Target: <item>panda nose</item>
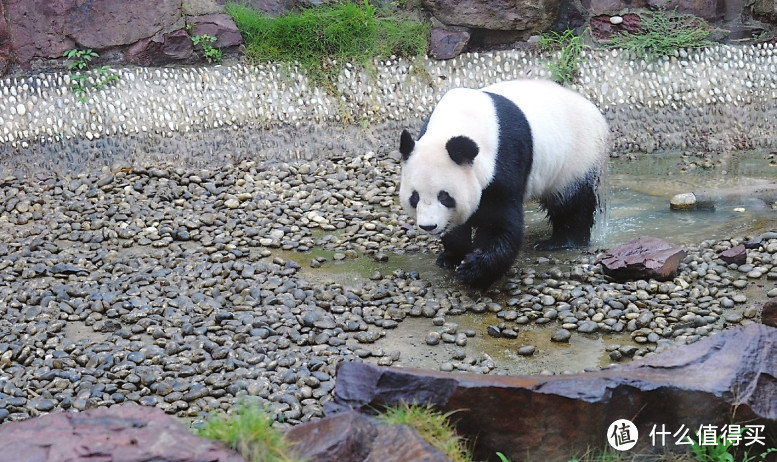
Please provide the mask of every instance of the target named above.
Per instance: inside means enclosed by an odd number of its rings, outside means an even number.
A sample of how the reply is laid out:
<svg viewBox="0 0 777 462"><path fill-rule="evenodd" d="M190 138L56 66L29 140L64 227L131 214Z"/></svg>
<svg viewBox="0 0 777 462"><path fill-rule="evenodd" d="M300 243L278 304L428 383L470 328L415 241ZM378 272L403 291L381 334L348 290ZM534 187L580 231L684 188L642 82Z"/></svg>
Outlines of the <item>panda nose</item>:
<svg viewBox="0 0 777 462"><path fill-rule="evenodd" d="M433 225L419 225L419 227L425 231L429 232L437 228L437 225L435 224L431 224Z"/></svg>

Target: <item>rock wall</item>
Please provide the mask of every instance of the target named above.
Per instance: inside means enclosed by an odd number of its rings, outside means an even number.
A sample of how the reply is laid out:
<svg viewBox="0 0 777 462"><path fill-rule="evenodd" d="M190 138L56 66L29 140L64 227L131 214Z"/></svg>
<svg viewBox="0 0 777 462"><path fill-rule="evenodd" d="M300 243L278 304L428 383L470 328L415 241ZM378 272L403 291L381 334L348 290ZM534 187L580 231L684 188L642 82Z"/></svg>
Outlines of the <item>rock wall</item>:
<svg viewBox="0 0 777 462"><path fill-rule="evenodd" d="M101 60L107 62L145 65L195 62L201 59L189 36L207 33L218 38L214 46L230 49L242 43L241 37L232 19L225 14L222 0L202 0L191 2L176 0L138 0L130 2L119 0L106 0L98 2L33 0L1 0L0 5L0 76L11 68L25 70L63 66L62 54L69 49L93 49L101 55Z"/></svg>
<svg viewBox="0 0 777 462"><path fill-rule="evenodd" d="M242 41L231 17L225 14L224 0L155 0L82 2L77 0L0 0L0 74L52 67L63 67L63 51L74 48L90 48L98 52L104 62L149 65L196 62L202 59L188 37L205 33L218 38L215 46L234 50ZM549 29L561 31L570 28L581 31L590 25L594 32L602 25L608 26L610 16L635 13L642 9L667 9L696 15L710 22L714 30L713 38L724 43L752 39L774 33L777 20L777 3L765 0L552 0L507 2L503 0L417 0L407 2L407 10L430 20L433 26L430 54L437 59L447 59L464 52L519 42ZM278 15L292 10L323 3L327 0L250 0L249 4L270 14ZM377 5L386 7L389 2L373 1Z"/></svg>

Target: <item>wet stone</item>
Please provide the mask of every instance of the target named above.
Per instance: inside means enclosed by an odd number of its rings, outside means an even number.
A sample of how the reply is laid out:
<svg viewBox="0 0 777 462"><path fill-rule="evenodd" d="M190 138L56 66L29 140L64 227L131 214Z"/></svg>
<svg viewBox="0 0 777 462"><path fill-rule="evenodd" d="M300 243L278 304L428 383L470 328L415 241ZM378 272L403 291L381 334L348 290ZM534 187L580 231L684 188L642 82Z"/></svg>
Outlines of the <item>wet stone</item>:
<svg viewBox="0 0 777 462"><path fill-rule="evenodd" d="M525 345L520 347L517 351L519 355L524 356L530 356L534 354L537 348L533 345Z"/></svg>
<svg viewBox="0 0 777 462"><path fill-rule="evenodd" d="M570 341L571 335L570 331L562 328L554 332L551 336L551 340L554 342L565 343Z"/></svg>
<svg viewBox="0 0 777 462"><path fill-rule="evenodd" d="M599 328L598 324L596 322L592 321L581 321L583 322L579 323L577 331L583 333L592 333L596 332Z"/></svg>

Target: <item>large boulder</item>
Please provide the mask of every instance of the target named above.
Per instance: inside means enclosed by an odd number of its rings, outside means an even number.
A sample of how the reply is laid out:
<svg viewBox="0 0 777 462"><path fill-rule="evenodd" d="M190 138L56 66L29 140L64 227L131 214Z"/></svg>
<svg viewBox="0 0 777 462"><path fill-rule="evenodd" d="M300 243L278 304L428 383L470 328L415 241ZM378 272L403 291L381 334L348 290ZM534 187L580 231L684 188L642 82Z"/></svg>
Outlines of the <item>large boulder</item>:
<svg viewBox="0 0 777 462"><path fill-rule="evenodd" d="M676 446L668 439L665 446L651 445L651 430L676 432L682 425L693 432L702 425L714 426L719 431L729 424L739 424L754 431L756 425L764 425L760 435L775 435L777 428L777 329L759 324L753 324L711 336L693 344L599 371L568 375L506 377L379 367L360 363L340 363L338 370L334 404L341 407L369 410L401 402L432 403L447 412L454 412L457 429L463 435L476 441L475 458L488 459L498 450L513 460L521 460L566 461L573 454L604 445L608 427L617 419L629 419L636 425L639 435L636 451L684 451L687 446Z"/></svg>
<svg viewBox="0 0 777 462"><path fill-rule="evenodd" d="M286 431L285 436L291 445L294 453L301 458L311 462L322 461L361 462L369 455L371 445L377 434L377 429L370 417L354 412L344 412L328 418L309 422L293 427Z"/></svg>
<svg viewBox="0 0 777 462"><path fill-rule="evenodd" d="M593 15L605 13L612 14L618 14L627 11L632 11L636 8L649 8L655 10L675 11L684 14L691 14L709 20L719 20L723 19L726 13L726 2L723 0L580 0L583 7L591 10Z"/></svg>
<svg viewBox="0 0 777 462"><path fill-rule="evenodd" d="M98 461L210 462L244 462L243 457L215 441L198 437L189 432L179 421L156 408L131 405L108 408L97 408L78 413L55 413L19 422L8 422L0 426L0 459L13 462Z"/></svg>
<svg viewBox="0 0 777 462"><path fill-rule="evenodd" d="M355 412L344 412L322 420L308 422L292 428L285 433L286 438L291 444L294 455L309 462L327 462L331 461L346 462L378 461L383 462L405 462L412 461L447 462L446 456L422 439L417 433L407 426L390 426L378 424L371 418Z"/></svg>
<svg viewBox="0 0 777 462"><path fill-rule="evenodd" d="M542 0L538 1L522 0L513 1L497 0L466 0L462 1L446 0L423 0L423 5L439 20L446 25L502 31L526 31L531 33L544 30L551 26L559 15L561 0Z"/></svg>
<svg viewBox="0 0 777 462"><path fill-rule="evenodd" d="M0 1L0 76L2 76L10 63L11 59L11 42L5 17L3 4Z"/></svg>
<svg viewBox="0 0 777 462"><path fill-rule="evenodd" d="M66 12L66 18L62 33L65 37L71 37L81 48L103 49L118 46L128 45L160 33L168 33L185 27L180 0L136 0L129 2L122 0L103 0L99 2L75 2Z"/></svg>
<svg viewBox="0 0 777 462"><path fill-rule="evenodd" d="M53 2L45 0L6 0L5 5L5 16L8 22L8 31L12 48L18 63L23 66L28 65L33 58L54 58L61 57L66 50L74 48L75 44L74 40L64 34L65 24L68 10L75 5L75 0L64 0L60 2Z"/></svg>
<svg viewBox="0 0 777 462"><path fill-rule="evenodd" d="M191 36L206 35L217 38L216 42L210 44L219 48L227 48L237 46L242 43L242 36L236 25L230 16L226 14L208 14L189 18L188 23L192 26L191 31Z"/></svg>
<svg viewBox="0 0 777 462"><path fill-rule="evenodd" d="M436 59L450 59L458 55L465 50L471 35L467 30L451 30L440 28L432 28L430 36L430 55Z"/></svg>
<svg viewBox="0 0 777 462"><path fill-rule="evenodd" d="M183 30L179 30L168 33L160 34L150 38L143 39L128 47L125 52L125 59L129 62L134 64L146 66L153 65L160 65L171 62L181 62L189 60L193 55L194 49L192 40L188 33Z"/></svg>
<svg viewBox="0 0 777 462"><path fill-rule="evenodd" d="M35 60L59 59L67 49L88 48L103 53L105 49L123 51L126 62L143 65L157 65L175 62L187 62L196 57L189 35L186 30L187 18L191 26L191 33L195 35L207 34L218 39L214 46L221 48L235 47L242 42L242 38L232 18L224 13L223 0L198 0L192 3L169 0L139 0L131 2L112 0L85 3L77 0L63 0L55 2L40 0L7 0L4 15L0 15L0 71L12 52L21 68L29 68Z"/></svg>
<svg viewBox="0 0 777 462"><path fill-rule="evenodd" d="M98 2L80 2L76 0L65 0L54 2L43 0L10 0L6 3L10 37L17 60L23 67L35 58L59 58L67 49L76 48L103 49L131 44L157 34L171 32L184 26L180 1L166 0L141 0L130 2L119 0L106 0Z"/></svg>
<svg viewBox="0 0 777 462"><path fill-rule="evenodd" d="M650 237L640 237L609 250L600 260L604 273L616 280L622 281L640 279L648 279L665 280L671 278L677 271L679 264L686 256L687 252L681 247L658 238Z"/></svg>

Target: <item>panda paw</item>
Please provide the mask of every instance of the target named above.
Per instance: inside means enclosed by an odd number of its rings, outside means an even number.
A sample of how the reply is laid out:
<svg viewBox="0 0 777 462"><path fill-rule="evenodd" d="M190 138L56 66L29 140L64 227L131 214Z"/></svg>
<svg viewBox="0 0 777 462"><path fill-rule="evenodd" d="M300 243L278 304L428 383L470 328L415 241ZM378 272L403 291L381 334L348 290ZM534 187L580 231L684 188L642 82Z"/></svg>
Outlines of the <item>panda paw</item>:
<svg viewBox="0 0 777 462"><path fill-rule="evenodd" d="M493 278L489 276L489 272L485 260L485 254L479 248L467 255L456 268L456 277L463 282L475 288L485 289L489 287L493 281Z"/></svg>
<svg viewBox="0 0 777 462"><path fill-rule="evenodd" d="M462 256L453 252L443 251L438 257L436 261L436 265L442 268L447 268L452 269L457 267L462 261Z"/></svg>

